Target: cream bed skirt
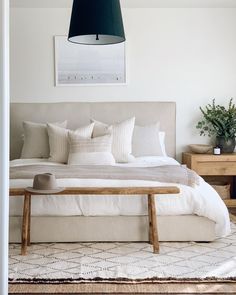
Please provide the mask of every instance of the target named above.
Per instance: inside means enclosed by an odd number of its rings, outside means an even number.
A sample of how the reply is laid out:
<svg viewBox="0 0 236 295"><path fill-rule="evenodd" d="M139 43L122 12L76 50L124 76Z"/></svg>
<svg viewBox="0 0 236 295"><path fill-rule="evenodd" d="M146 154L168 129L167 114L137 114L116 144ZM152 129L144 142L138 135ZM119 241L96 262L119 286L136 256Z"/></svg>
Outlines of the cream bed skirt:
<svg viewBox="0 0 236 295"><path fill-rule="evenodd" d="M147 216L98 216L94 217L88 216L71 216L67 217L53 216L44 216L40 217L31 217L31 242L74 242L103 241L148 241L148 220ZM212 241L216 239L215 230L215 223L207 218L194 215L179 215L177 216L158 216L158 223L159 237L160 241ZM10 242L17 243L21 241L21 229L22 217L16 216L10 217Z"/></svg>

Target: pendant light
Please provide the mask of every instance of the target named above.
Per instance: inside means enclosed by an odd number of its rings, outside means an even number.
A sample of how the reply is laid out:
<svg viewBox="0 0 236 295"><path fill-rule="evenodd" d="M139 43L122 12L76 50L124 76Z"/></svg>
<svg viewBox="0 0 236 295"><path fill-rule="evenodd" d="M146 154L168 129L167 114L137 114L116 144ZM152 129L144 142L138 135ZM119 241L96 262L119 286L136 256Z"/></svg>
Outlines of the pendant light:
<svg viewBox="0 0 236 295"><path fill-rule="evenodd" d="M74 0L72 10L69 33L68 40L74 43L92 45L102 45L119 43L125 41L125 35L124 31L121 11L120 4L119 0Z"/></svg>

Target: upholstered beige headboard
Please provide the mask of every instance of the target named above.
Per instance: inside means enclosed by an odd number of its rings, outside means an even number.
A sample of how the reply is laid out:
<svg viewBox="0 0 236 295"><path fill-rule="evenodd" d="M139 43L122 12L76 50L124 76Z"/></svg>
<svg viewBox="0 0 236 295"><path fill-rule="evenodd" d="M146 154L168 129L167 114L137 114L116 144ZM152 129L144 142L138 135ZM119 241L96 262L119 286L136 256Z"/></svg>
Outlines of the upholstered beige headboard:
<svg viewBox="0 0 236 295"><path fill-rule="evenodd" d="M175 137L176 131L176 107L174 102L110 102L100 103L68 102L61 103L11 103L10 146L10 155L12 160L20 157L23 141L22 136L23 132L22 125L22 121L45 122L54 122L68 120L68 128L75 129L80 126L89 123L90 117L108 123L118 122L131 117L136 116L136 125L145 125L159 121L161 124L161 130L166 132L166 144L167 154L170 156L175 157L176 147L176 141Z"/></svg>

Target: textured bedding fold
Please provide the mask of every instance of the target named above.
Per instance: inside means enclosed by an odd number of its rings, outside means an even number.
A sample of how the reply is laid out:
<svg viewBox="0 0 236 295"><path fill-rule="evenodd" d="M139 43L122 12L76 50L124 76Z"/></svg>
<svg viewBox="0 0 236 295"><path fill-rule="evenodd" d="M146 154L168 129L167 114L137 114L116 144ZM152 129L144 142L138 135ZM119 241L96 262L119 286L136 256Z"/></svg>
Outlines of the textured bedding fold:
<svg viewBox="0 0 236 295"><path fill-rule="evenodd" d="M29 166L11 167L10 170L10 179L33 179L35 174L46 173L53 173L57 179L71 178L88 179L108 179L112 180L116 179L123 180L141 180L156 181L160 182L169 183L181 184L193 187L199 185L200 177L193 171L187 168L182 166L172 165L149 167L130 167L108 166L93 165L89 166L73 166L63 165L65 166L57 165L27 165Z"/></svg>

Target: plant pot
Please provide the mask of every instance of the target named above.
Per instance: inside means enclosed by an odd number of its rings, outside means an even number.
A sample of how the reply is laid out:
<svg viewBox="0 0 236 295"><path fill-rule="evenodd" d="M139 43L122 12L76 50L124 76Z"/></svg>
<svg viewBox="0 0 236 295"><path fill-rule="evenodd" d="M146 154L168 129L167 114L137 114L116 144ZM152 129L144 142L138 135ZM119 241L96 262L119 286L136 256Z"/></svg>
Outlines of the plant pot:
<svg viewBox="0 0 236 295"><path fill-rule="evenodd" d="M235 138L230 138L227 140L226 141L225 137L218 137L220 136L216 137L216 146L220 147L221 148L221 152L224 153L233 153L235 148L236 143Z"/></svg>

